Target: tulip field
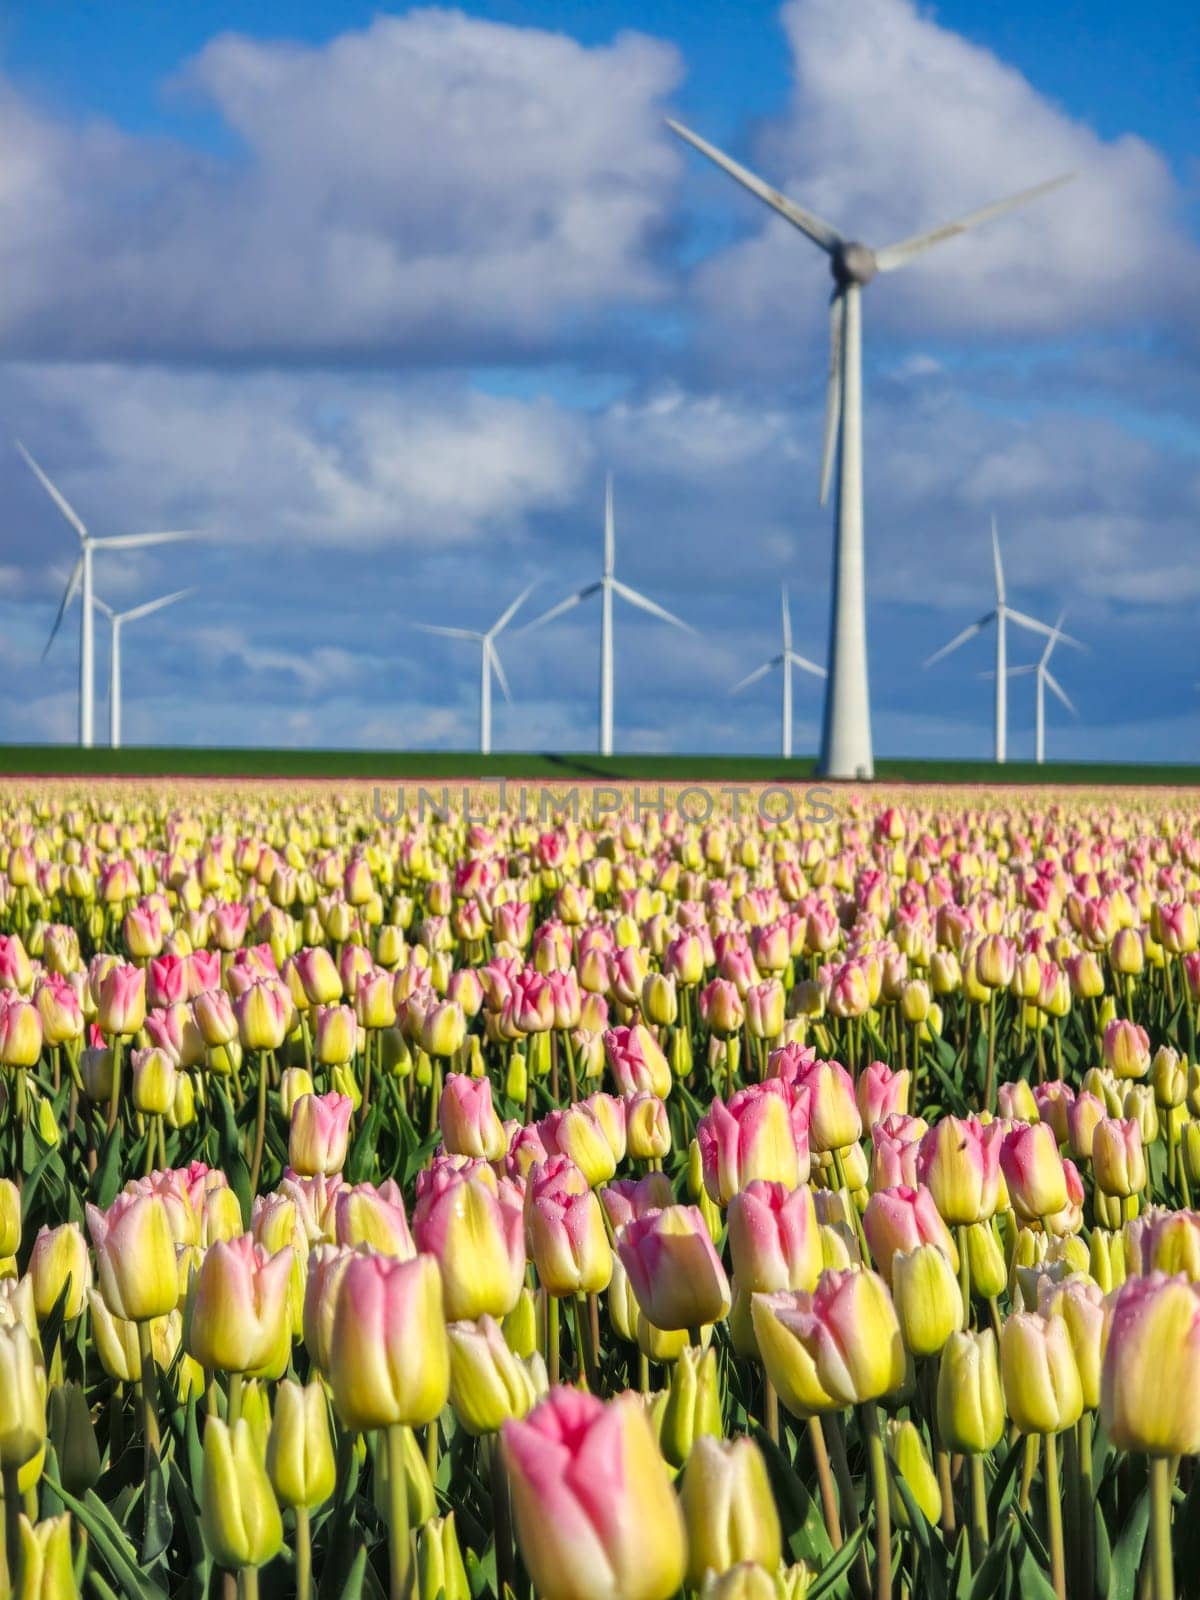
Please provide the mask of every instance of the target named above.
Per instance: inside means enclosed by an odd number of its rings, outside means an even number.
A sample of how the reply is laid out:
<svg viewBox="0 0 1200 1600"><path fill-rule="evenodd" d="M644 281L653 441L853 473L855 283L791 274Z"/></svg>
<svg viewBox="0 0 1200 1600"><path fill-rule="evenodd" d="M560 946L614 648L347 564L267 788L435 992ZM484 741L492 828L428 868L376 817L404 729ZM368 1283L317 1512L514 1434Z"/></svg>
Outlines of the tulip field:
<svg viewBox="0 0 1200 1600"><path fill-rule="evenodd" d="M1168 1600L1200 1591L1200 1083L1200 814L1194 790L825 789L819 814L721 801L699 822L672 801L556 820L498 806L384 808L363 784L0 779L0 1599L599 1600L1000 1600Z"/></svg>

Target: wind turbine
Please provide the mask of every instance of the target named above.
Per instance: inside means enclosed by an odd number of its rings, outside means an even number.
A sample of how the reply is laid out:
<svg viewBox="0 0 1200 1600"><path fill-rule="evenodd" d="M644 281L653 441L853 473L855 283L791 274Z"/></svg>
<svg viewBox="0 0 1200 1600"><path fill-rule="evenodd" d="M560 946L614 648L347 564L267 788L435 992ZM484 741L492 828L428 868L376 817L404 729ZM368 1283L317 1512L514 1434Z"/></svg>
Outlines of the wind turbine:
<svg viewBox="0 0 1200 1600"><path fill-rule="evenodd" d="M825 669L795 652L792 647L791 621L787 585L782 585L781 593L782 651L757 668L737 683L730 692L736 694L778 666L782 666L782 756L786 761L792 758L792 667L796 666L813 675L822 678L826 677Z"/></svg>
<svg viewBox="0 0 1200 1600"><path fill-rule="evenodd" d="M121 745L121 631L123 624L137 620L172 604L194 591L188 587L122 612L117 612L97 595L93 595L94 603L110 621L111 631L110 672L110 746L115 749Z"/></svg>
<svg viewBox="0 0 1200 1600"><path fill-rule="evenodd" d="M687 632L696 631L672 613L615 578L615 535L613 511L613 482L611 472L607 475L606 488L603 566L601 578L566 598L529 623L521 631L526 632L549 622L598 592L601 597L601 644L599 698L599 747L601 756L612 755L613 729L613 681L614 657L612 602L614 593L629 603Z"/></svg>
<svg viewBox="0 0 1200 1600"><path fill-rule="evenodd" d="M1078 711L1048 668L1048 662L1055 645L1063 635L1060 628L1066 614L1061 612L1037 663L1023 665L1009 669L1009 676L1023 676L1032 673L1036 674L1036 720L1035 759L1037 764L1044 764L1044 734L1045 720L1044 697L1047 687L1073 716L1078 717Z"/></svg>
<svg viewBox="0 0 1200 1600"><path fill-rule="evenodd" d="M964 629L950 641L926 659L923 665L927 668L952 652L993 622L996 626L995 687L995 760L1000 765L1006 761L1007 699L1007 650L1006 627L1009 620L1021 627L1050 638L1052 644L1060 640L1077 648L1083 648L1079 641L1064 633L1058 625L1053 628L1008 605L996 521L993 515L991 530L996 596L996 606Z"/></svg>
<svg viewBox="0 0 1200 1600"><path fill-rule="evenodd" d="M909 237L878 250L841 235L832 225L798 205L680 123L668 118L668 127L784 217L828 256L835 284L831 302L831 347L820 485L820 504L826 503L836 448L838 466L829 676L825 704L819 769L822 775L838 778L870 778L873 773L866 639L862 488L861 360L861 292L877 274L894 271L932 247L1069 182L1071 174L1058 177L970 213L937 229Z"/></svg>
<svg viewBox="0 0 1200 1600"><path fill-rule="evenodd" d="M94 741L93 552L99 550L132 549L181 541L196 536L192 530L120 535L98 538L91 535L78 514L21 442L17 440L17 449L63 515L76 531L81 545L79 557L71 570L56 618L42 655L44 660L59 629L66 611L76 592L81 589L79 742L82 747L91 747Z"/></svg>
<svg viewBox="0 0 1200 1600"><path fill-rule="evenodd" d="M491 752L491 676L494 671L506 699L511 702L511 692L494 641L507 626L537 584L530 584L510 605L488 631L482 632L453 627L421 623L413 624L421 631L448 637L467 639L479 643L481 647L480 713L480 750L484 755Z"/></svg>

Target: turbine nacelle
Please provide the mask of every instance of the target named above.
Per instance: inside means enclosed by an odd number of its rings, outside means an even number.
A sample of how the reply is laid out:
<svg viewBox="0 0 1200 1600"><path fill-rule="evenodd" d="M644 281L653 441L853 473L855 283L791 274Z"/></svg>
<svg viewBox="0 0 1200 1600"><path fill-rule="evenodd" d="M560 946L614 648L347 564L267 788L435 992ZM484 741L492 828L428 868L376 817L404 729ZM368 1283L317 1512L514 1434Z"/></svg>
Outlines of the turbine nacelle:
<svg viewBox="0 0 1200 1600"><path fill-rule="evenodd" d="M852 285L864 286L870 282L878 271L878 263L874 250L859 241L846 241L837 243L831 253L831 272L840 290Z"/></svg>

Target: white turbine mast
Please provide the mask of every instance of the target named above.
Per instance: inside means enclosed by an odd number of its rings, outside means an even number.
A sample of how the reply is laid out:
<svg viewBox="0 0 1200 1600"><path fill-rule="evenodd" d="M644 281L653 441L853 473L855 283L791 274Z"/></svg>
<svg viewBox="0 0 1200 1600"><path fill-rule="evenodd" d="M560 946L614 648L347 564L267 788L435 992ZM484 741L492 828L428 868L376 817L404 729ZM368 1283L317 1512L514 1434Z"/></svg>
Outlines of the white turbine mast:
<svg viewBox="0 0 1200 1600"><path fill-rule="evenodd" d="M1037 764L1043 764L1045 757L1045 691L1047 687L1073 716L1078 718L1078 711L1048 667L1049 659L1056 643L1066 637L1061 631L1065 613L1061 611L1038 662L1018 666L1009 669L1008 676L1013 677L1036 674L1036 708L1035 759Z"/></svg>
<svg viewBox="0 0 1200 1600"><path fill-rule="evenodd" d="M940 227L875 250L862 243L842 236L832 225L798 205L679 122L667 118L670 128L797 228L828 256L835 285L831 303L831 347L820 483L820 503L826 503L836 453L838 465L829 668L819 766L822 776L862 780L873 776L867 656L863 535L861 381L861 292L877 274L897 270L932 247L1068 183L1073 174L1061 176L984 207Z"/></svg>
<svg viewBox="0 0 1200 1600"><path fill-rule="evenodd" d="M782 667L782 725L781 754L786 761L792 758L792 670L794 666L822 679L826 677L826 670L792 649L792 634L788 590L786 584L781 587L781 618L782 650L750 673L733 686L730 693L737 694L775 668Z"/></svg>
<svg viewBox="0 0 1200 1600"><path fill-rule="evenodd" d="M1010 620L1018 626L1048 638L1052 645L1059 641L1080 649L1084 648L1080 642L1061 630L1061 626L1052 627L1008 605L996 520L993 515L991 525L992 548L996 594L996 605L926 659L922 666L927 668L954 651L994 622L996 626L994 736L994 752L996 764L1005 764L1007 755L1007 679L1011 675L1007 665L1007 624Z"/></svg>
<svg viewBox="0 0 1200 1600"><path fill-rule="evenodd" d="M615 575L615 533L613 507L613 481L611 471L606 480L603 568L601 578L562 600L525 626L520 632L527 632L548 623L599 592L601 598L601 638L599 700L599 750L601 755L611 756L613 744L613 717L614 647L612 602L614 594L636 607L689 633L696 632L691 626L661 606L621 582Z"/></svg>
<svg viewBox="0 0 1200 1600"><path fill-rule="evenodd" d="M507 608L487 632L448 626L420 623L413 624L420 631L446 637L465 639L479 644L481 649L480 708L480 752L487 755L491 750L491 679L494 672L506 700L511 703L511 695L508 683L495 643L498 636L503 632L537 583L528 586Z"/></svg>
<svg viewBox="0 0 1200 1600"><path fill-rule="evenodd" d="M110 712L110 744L113 749L121 746L122 711L121 672L121 631L124 624L143 618L172 604L194 592L190 587L158 598L123 612L114 611L99 595L93 595L93 602L109 620L111 629L109 706Z"/></svg>
<svg viewBox="0 0 1200 1600"><path fill-rule="evenodd" d="M17 440L17 449L57 507L74 529L80 541L80 553L70 573L57 614L43 653L44 660L52 644L68 607L77 592L82 592L80 636L79 744L86 748L94 744L94 705L93 552L100 550L125 550L177 542L197 536L196 529L121 535L97 538L90 534L79 515L21 442Z"/></svg>

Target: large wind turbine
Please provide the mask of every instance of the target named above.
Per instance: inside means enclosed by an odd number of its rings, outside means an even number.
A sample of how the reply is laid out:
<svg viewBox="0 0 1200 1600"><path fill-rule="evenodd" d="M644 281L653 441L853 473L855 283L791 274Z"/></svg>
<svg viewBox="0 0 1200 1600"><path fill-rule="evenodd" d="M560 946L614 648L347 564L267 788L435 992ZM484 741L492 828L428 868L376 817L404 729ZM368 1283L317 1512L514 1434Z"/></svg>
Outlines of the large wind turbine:
<svg viewBox="0 0 1200 1600"><path fill-rule="evenodd" d="M733 686L730 694L736 694L778 666L782 667L782 731L781 754L786 761L792 757L792 668L795 666L820 678L826 678L825 669L795 652L792 647L791 621L787 585L782 585L781 592L782 651L761 665Z"/></svg>
<svg viewBox="0 0 1200 1600"><path fill-rule="evenodd" d="M995 760L1000 765L1006 761L1007 699L1007 648L1006 627L1009 620L1021 627L1050 638L1052 643L1061 640L1077 648L1084 648L1079 642L1063 632L1058 625L1053 628L1008 605L996 521L993 515L991 530L996 596L996 606L964 629L950 641L926 659L923 664L926 668L948 655L992 623L996 624L995 687Z"/></svg>
<svg viewBox="0 0 1200 1600"><path fill-rule="evenodd" d="M601 597L601 641L599 703L599 751L604 756L612 755L613 727L613 680L614 656L612 602L614 593L632 605L688 632L696 631L673 614L615 578L615 535L613 511L613 485L611 471L607 476L606 489L603 568L601 578L566 598L535 619L520 631L525 632L549 622L598 592Z"/></svg>
<svg viewBox="0 0 1200 1600"><path fill-rule="evenodd" d="M878 273L896 270L930 248L1056 188L1072 175L1057 177L975 211L931 231L915 235L878 250L843 236L825 220L802 208L680 123L668 118L669 127L790 222L828 256L835 285L831 303L831 347L819 501L826 502L836 448L838 463L830 653L819 769L823 775L839 778L870 778L873 774L866 640L862 489L861 361L861 291Z"/></svg>
<svg viewBox="0 0 1200 1600"><path fill-rule="evenodd" d="M482 632L447 626L419 623L414 625L421 631L448 637L468 639L479 644L481 649L480 710L480 752L486 755L491 751L491 676L494 671L506 699L511 701L509 686L494 641L506 627L537 584L530 584L510 605L488 631Z"/></svg>
<svg viewBox="0 0 1200 1600"><path fill-rule="evenodd" d="M196 536L192 530L130 534L96 538L91 535L78 514L19 440L16 447L48 494L78 535L81 547L79 556L69 576L55 621L43 652L43 660L52 644L68 607L77 591L81 589L79 741L82 747L91 747L94 741L93 552L99 550L134 549L184 540Z"/></svg>
<svg viewBox="0 0 1200 1600"><path fill-rule="evenodd" d="M116 612L97 595L93 595L94 603L111 622L110 673L110 746L117 749L121 743L121 629L124 624L140 619L172 604L194 591L190 588L174 592L123 612Z"/></svg>
<svg viewBox="0 0 1200 1600"><path fill-rule="evenodd" d="M1056 642L1065 637L1060 629L1066 613L1060 613L1038 662L1009 669L1009 676L1020 676L1036 673L1036 722L1035 759L1037 764L1044 764L1045 688L1049 689L1073 716L1078 717L1077 710L1047 666Z"/></svg>

